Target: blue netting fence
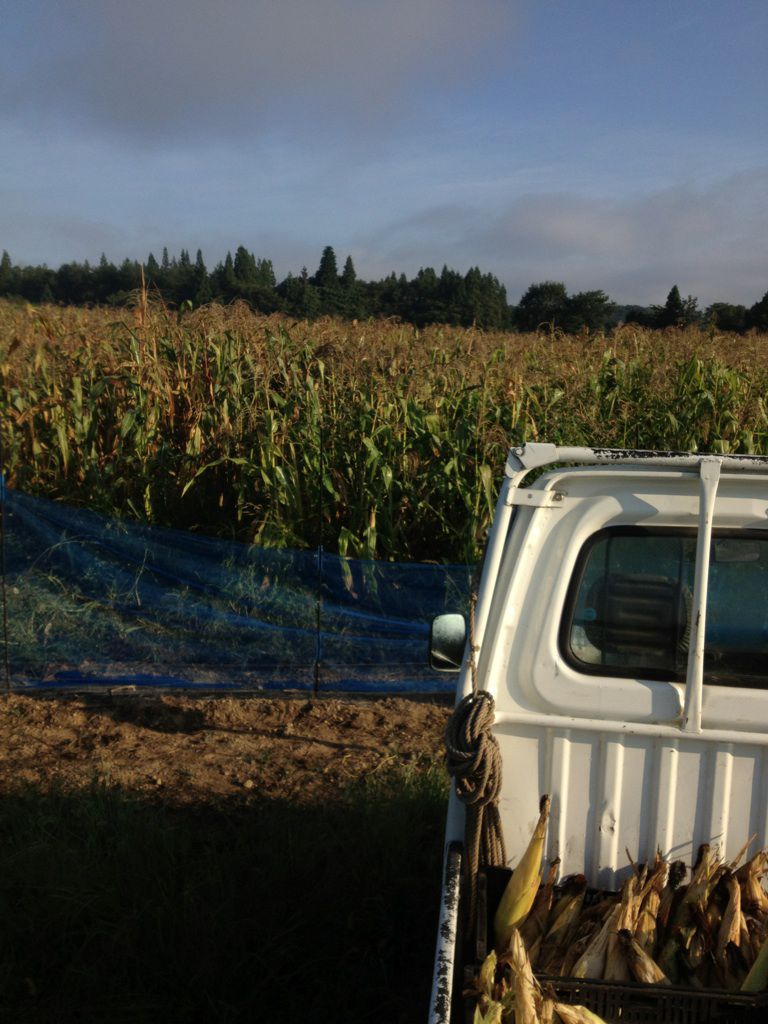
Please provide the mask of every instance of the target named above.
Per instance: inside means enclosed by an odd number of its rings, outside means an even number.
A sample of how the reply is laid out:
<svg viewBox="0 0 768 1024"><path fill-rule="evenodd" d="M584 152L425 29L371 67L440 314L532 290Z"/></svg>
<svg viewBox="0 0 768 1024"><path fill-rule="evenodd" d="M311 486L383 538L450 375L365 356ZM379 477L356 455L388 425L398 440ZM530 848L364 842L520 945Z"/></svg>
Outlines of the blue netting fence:
<svg viewBox="0 0 768 1024"><path fill-rule="evenodd" d="M17 690L36 688L79 689L129 686L177 688L448 693L455 689L456 676L430 671L427 662L429 621L441 611L468 611L472 566L403 564L348 559L318 551L289 551L263 548L117 520L26 495L1 485L4 559L4 682Z"/></svg>

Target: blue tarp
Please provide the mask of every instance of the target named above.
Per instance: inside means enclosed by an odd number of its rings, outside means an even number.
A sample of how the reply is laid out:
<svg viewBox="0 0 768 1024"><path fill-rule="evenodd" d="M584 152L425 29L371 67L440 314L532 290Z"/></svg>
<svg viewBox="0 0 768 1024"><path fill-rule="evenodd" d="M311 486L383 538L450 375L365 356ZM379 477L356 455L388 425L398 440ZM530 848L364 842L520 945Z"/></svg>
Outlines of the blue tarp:
<svg viewBox="0 0 768 1024"><path fill-rule="evenodd" d="M2 486L6 624L3 640L11 684L14 688L193 687L208 689L301 689L326 691L453 692L456 677L431 671L426 663L429 622L438 612L468 610L472 566L391 563L348 559L326 553L269 549L117 520L26 495Z"/></svg>

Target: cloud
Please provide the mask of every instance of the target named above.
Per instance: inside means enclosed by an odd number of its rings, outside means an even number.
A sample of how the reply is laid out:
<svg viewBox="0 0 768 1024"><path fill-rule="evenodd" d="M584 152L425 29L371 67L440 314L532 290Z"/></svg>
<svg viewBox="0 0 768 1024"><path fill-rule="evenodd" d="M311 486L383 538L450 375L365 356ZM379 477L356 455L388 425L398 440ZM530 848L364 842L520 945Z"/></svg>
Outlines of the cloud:
<svg viewBox="0 0 768 1024"><path fill-rule="evenodd" d="M476 207L464 204L438 206L392 224L363 243L366 249L380 248L379 269L394 267L411 271L430 262L426 255L462 270L474 264L494 273L507 285L511 301L516 301L532 281L563 280L571 292L603 287L617 301L644 303L662 302L672 284L677 283L682 293L698 295L701 305L723 300L751 305L768 290L768 267L765 260L765 239L768 235L768 211L763 200L768 191L768 168L757 168L727 177L703 189L687 184L629 198L600 200L566 193L527 195L508 203Z"/></svg>
<svg viewBox="0 0 768 1024"><path fill-rule="evenodd" d="M197 138L202 146L210 136L247 140L275 122L302 135L351 120L355 126L419 109L419 96L427 84L441 83L449 90L463 85L504 55L504 42L515 27L517 4L504 0L223 0L215 5L205 0L81 0L75 5L52 0L28 0L18 5L13 32L6 33L4 71L0 73L0 102L7 111L30 112L47 124L60 120L160 143L170 138Z"/></svg>

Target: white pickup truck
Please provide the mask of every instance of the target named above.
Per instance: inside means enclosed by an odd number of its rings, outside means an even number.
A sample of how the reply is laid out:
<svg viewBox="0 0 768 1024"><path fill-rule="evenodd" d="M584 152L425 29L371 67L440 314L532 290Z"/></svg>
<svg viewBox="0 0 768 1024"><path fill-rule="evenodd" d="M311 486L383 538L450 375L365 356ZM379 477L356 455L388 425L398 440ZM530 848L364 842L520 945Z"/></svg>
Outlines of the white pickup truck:
<svg viewBox="0 0 768 1024"><path fill-rule="evenodd" d="M475 688L490 692L495 702L494 728L503 766L499 805L508 861L513 867L526 847L537 819L541 794L552 795L545 859L561 858L561 874L583 873L592 887L616 890L630 871L625 851L649 861L656 851L691 864L700 843L707 842L730 858L756 833L756 844L768 845L768 458L563 447L535 442L510 450L482 571L471 645L462 616L439 616L432 625L432 666L460 670L457 702L473 691L470 645L476 660ZM464 807L452 793L448 812L443 885L429 1024L447 1024L461 1020L462 955L460 906L468 880L464 850Z"/></svg>

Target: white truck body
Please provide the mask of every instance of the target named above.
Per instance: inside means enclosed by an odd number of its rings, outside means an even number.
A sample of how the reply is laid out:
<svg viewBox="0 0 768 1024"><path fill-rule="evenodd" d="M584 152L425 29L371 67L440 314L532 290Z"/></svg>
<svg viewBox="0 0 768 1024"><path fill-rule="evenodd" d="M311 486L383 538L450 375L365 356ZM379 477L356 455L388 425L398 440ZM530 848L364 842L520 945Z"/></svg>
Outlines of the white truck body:
<svg viewBox="0 0 768 1024"><path fill-rule="evenodd" d="M656 852L691 863L702 841L731 857L755 834L755 847L768 845L768 460L755 457L632 452L532 444L510 451L480 583L474 633L478 688L491 692L496 704L494 732L502 753L503 779L499 805L510 866L514 866L532 834L542 793L552 797L545 859L561 858L561 875L582 871L592 886L615 890L630 870L626 849L638 860L650 860ZM430 1015L430 1024L448 1024L456 965L463 808L452 793L448 814L444 884ZM458 682L457 700L472 692L468 643ZM523 485L529 471L557 463L527 487Z"/></svg>

